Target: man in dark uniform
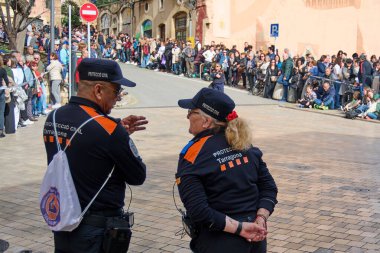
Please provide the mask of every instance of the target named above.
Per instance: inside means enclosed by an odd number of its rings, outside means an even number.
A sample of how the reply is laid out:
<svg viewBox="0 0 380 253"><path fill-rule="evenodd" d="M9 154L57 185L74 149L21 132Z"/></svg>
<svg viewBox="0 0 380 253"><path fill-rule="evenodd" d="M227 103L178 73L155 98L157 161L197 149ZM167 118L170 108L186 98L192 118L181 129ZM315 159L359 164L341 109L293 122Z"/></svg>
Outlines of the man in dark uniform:
<svg viewBox="0 0 380 253"><path fill-rule="evenodd" d="M135 131L146 129L144 125L148 123L144 117L131 115L123 119L116 119L108 116L116 102L120 100L122 86L134 87L136 84L124 78L118 64L112 61L96 59L83 59L78 69L80 79L77 96L72 97L69 103L56 111L55 122L59 142L62 148L69 144L66 152L71 173L82 210L86 207L101 187L114 167L114 170L109 180L91 205L79 226L71 232L54 232L55 253L103 252L102 245L107 217L120 217L123 213L126 184L135 185L141 185L146 179L146 168L130 136ZM48 164L57 152L57 146L55 138L52 112L46 121L43 133L47 155ZM100 115L83 126L73 140L69 141L74 132L86 121Z"/></svg>
<svg viewBox="0 0 380 253"><path fill-rule="evenodd" d="M232 99L222 92L207 88L203 88L191 99L183 99L178 101L179 106L189 110L187 116L189 120L189 131L194 137L183 149L179 156L178 168L176 178L181 199L193 224L197 231L190 244L191 249L197 253L266 252L266 235L267 229L266 222L272 212L277 202L277 188L275 182L262 158L262 152L257 148L252 146L251 131L247 122L234 111L235 104Z"/></svg>

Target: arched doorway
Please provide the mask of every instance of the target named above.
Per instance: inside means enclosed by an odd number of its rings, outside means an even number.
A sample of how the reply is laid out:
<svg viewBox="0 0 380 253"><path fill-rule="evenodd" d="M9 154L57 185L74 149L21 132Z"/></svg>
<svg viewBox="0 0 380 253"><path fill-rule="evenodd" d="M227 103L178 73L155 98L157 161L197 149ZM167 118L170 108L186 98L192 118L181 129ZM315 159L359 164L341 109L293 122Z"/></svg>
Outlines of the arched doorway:
<svg viewBox="0 0 380 253"><path fill-rule="evenodd" d="M177 41L186 41L187 35L187 13L183 12L180 12L175 15L174 15L175 31L175 37Z"/></svg>
<svg viewBox="0 0 380 253"><path fill-rule="evenodd" d="M158 28L159 28L159 34L161 42L163 39L164 41L166 37L165 35L166 31L165 24L160 24Z"/></svg>
<svg viewBox="0 0 380 253"><path fill-rule="evenodd" d="M141 27L142 33L143 36L148 38L152 38L152 21L150 20L145 20L142 24L142 29Z"/></svg>
<svg viewBox="0 0 380 253"><path fill-rule="evenodd" d="M105 34L109 35L110 23L110 16L108 14L104 14L101 18L101 32L102 30L103 34Z"/></svg>

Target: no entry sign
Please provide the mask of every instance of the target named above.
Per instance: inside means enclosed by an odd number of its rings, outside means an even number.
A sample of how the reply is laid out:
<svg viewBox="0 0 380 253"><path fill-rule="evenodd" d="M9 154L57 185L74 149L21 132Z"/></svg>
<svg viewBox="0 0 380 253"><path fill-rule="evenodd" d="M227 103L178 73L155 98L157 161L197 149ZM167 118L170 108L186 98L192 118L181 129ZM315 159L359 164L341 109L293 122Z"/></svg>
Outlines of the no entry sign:
<svg viewBox="0 0 380 253"><path fill-rule="evenodd" d="M82 5L80 9L80 15L82 19L88 22L92 22L97 19L99 12L97 8L94 4L90 3L86 3Z"/></svg>

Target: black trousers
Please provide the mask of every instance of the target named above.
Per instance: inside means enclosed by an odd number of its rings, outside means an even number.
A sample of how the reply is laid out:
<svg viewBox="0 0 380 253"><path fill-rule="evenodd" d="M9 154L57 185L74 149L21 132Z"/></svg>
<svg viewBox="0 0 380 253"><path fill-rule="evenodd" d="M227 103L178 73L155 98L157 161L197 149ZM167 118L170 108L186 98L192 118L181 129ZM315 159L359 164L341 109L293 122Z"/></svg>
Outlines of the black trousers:
<svg viewBox="0 0 380 253"><path fill-rule="evenodd" d="M229 253L233 252L240 253L265 253L266 251L267 244L266 240L259 242L250 243L245 239L243 237L228 233L222 232L209 231L205 229L206 230L201 231L198 237L194 239L190 242L190 248L196 253Z"/></svg>
<svg viewBox="0 0 380 253"><path fill-rule="evenodd" d="M91 253L103 253L102 246L105 229L106 228L102 228L85 224L82 224L72 232L54 232L55 253L84 253L82 252Z"/></svg>

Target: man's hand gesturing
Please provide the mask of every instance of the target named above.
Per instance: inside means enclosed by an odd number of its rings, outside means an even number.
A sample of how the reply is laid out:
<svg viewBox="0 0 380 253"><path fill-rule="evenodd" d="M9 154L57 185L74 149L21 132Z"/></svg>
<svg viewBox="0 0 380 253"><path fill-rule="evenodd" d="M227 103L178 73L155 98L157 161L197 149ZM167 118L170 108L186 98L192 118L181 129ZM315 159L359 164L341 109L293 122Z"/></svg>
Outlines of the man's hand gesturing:
<svg viewBox="0 0 380 253"><path fill-rule="evenodd" d="M131 115L127 117L122 119L121 122L122 126L126 129L129 134L131 134L137 131L145 130L147 128L143 125L146 125L148 122L144 116L141 116Z"/></svg>

